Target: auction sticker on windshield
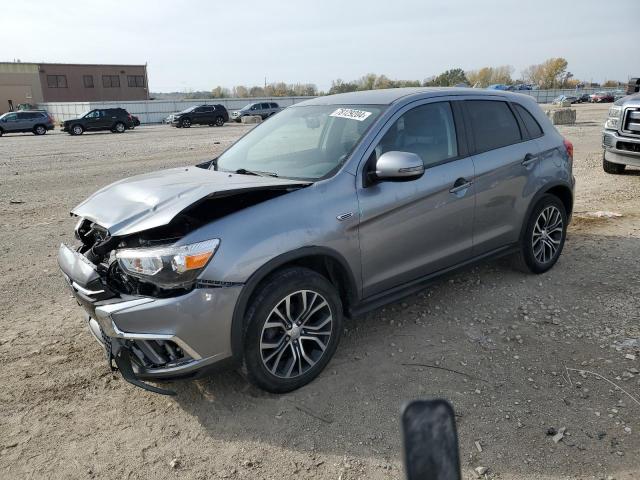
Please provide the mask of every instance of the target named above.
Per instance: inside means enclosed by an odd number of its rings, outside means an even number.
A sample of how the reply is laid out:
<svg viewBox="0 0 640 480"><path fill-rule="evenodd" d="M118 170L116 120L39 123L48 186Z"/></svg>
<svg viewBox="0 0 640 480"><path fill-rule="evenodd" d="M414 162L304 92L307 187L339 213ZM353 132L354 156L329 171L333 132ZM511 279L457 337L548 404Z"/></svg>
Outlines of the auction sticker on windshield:
<svg viewBox="0 0 640 480"><path fill-rule="evenodd" d="M353 119L359 121L363 121L373 113L371 112L355 109L343 108L339 108L329 115L332 117L337 117L342 118Z"/></svg>

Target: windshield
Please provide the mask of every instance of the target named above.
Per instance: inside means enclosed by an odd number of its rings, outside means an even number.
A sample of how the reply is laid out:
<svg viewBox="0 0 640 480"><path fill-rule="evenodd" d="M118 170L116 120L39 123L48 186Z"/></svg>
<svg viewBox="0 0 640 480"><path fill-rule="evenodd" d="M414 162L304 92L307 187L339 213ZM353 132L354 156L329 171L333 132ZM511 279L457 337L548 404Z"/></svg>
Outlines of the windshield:
<svg viewBox="0 0 640 480"><path fill-rule="evenodd" d="M192 111L196 108L198 107L196 106L191 106L193 107L189 107L179 112L180 113L187 113Z"/></svg>
<svg viewBox="0 0 640 480"><path fill-rule="evenodd" d="M324 106L304 106L287 108L247 134L220 156L217 162L217 170L234 171L240 170L281 177L308 180L317 180L328 176L333 173L343 164L369 127L384 109L380 106L358 105L326 105Z"/></svg>

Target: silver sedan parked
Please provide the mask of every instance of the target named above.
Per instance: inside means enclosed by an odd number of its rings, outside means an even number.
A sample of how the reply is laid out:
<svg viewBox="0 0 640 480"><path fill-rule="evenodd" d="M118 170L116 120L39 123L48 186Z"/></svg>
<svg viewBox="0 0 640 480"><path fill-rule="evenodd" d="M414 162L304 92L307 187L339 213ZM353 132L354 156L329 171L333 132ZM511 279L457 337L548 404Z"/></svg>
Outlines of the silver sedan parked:
<svg viewBox="0 0 640 480"><path fill-rule="evenodd" d="M90 329L127 380L146 389L167 393L143 380L183 376L232 359L255 385L272 392L287 392L307 384L325 368L338 346L345 318L357 315L417 291L438 276L482 259L511 254L518 269L540 274L553 267L561 253L573 204L572 147L556 130L531 97L499 91L419 88L380 90L320 97L290 107L246 134L219 157L196 166L166 170L124 179L100 190L72 210L78 218L75 247L61 245L58 258L63 274L86 315Z"/></svg>

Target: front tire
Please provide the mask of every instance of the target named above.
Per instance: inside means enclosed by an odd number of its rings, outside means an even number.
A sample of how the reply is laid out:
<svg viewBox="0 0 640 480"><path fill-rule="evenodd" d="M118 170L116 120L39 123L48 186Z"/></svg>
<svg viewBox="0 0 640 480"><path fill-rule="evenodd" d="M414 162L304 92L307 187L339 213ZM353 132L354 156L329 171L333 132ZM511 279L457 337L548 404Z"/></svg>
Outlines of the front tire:
<svg viewBox="0 0 640 480"><path fill-rule="evenodd" d="M80 125L78 124L71 126L70 134L73 135L80 135L84 132L84 128Z"/></svg>
<svg viewBox="0 0 640 480"><path fill-rule="evenodd" d="M191 120L187 118L183 119L180 122L181 127L186 128L190 128L191 126Z"/></svg>
<svg viewBox="0 0 640 480"><path fill-rule="evenodd" d="M247 310L247 328L244 343L244 367L249 381L260 388L273 393L285 393L304 386L318 376L331 359L337 348L343 328L342 307L339 295L334 286L323 276L307 268L293 267L278 272L267 279L258 290Z"/></svg>
<svg viewBox="0 0 640 480"><path fill-rule="evenodd" d="M603 171L609 174L620 174L624 173L625 169L625 165L623 164L619 164L607 161L607 160L603 158Z"/></svg>
<svg viewBox="0 0 640 480"><path fill-rule="evenodd" d="M536 204L525 226L524 234L521 240L520 251L514 259L514 266L519 270L539 274L546 272L554 266L562 251L566 237L566 232L568 221L565 207L558 197L546 193Z"/></svg>

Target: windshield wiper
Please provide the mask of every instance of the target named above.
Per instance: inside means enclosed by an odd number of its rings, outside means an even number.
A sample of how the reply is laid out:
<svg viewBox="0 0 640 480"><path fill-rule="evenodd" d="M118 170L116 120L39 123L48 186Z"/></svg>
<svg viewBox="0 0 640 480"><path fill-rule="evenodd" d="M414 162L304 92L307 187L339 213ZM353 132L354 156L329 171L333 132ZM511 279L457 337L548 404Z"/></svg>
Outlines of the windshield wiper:
<svg viewBox="0 0 640 480"><path fill-rule="evenodd" d="M236 174L250 175L259 176L264 176L277 177L279 176L275 173L271 172L257 171L249 170L244 168L240 168L235 171Z"/></svg>

